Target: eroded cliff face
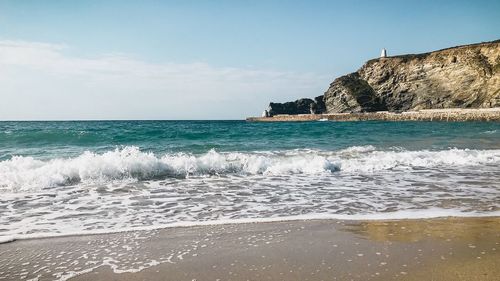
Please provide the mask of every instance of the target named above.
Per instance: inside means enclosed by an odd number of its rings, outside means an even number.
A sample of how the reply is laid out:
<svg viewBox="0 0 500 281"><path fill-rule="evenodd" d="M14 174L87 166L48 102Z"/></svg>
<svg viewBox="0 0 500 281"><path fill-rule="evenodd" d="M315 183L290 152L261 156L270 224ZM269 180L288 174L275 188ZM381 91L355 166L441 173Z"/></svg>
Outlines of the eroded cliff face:
<svg viewBox="0 0 500 281"><path fill-rule="evenodd" d="M325 93L324 98L327 113L390 111L402 111L441 108L483 108L500 106L500 41L456 47L424 54L399 56L370 60L356 72L337 78Z"/></svg>
<svg viewBox="0 0 500 281"><path fill-rule="evenodd" d="M271 103L269 109L270 116L282 114L331 113L390 111L405 111L425 109L458 108L481 108L500 107L500 40L491 42L455 47L423 54L397 56L370 60L356 72L335 79L323 96L316 97L315 100L303 99L283 104L277 103Z"/></svg>

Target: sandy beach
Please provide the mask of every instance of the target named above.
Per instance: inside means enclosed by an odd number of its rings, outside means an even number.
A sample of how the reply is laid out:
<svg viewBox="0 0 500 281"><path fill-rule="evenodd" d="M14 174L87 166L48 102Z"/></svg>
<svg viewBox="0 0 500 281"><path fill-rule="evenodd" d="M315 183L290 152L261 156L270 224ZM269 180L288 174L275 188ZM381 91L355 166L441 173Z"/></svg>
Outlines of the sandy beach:
<svg viewBox="0 0 500 281"><path fill-rule="evenodd" d="M354 221L320 220L238 224L168 228L157 230L94 235L22 240L0 245L0 280L496 280L500 274L500 217L482 218L449 218L417 220L371 221Z"/></svg>

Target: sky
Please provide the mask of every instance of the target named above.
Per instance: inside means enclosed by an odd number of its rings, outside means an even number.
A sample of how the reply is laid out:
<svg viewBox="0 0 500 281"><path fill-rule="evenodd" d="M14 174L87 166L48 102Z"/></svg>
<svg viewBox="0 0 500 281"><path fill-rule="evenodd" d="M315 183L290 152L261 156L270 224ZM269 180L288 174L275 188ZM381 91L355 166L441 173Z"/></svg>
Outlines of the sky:
<svg viewBox="0 0 500 281"><path fill-rule="evenodd" d="M233 1L126 1L32 1L0 0L0 120L193 119L240 119L260 115L270 101L281 102L322 95L334 78L357 70L367 60L379 56L381 48L386 48L389 55L425 52L458 45L500 39L500 1L313 1L281 1L275 0Z"/></svg>

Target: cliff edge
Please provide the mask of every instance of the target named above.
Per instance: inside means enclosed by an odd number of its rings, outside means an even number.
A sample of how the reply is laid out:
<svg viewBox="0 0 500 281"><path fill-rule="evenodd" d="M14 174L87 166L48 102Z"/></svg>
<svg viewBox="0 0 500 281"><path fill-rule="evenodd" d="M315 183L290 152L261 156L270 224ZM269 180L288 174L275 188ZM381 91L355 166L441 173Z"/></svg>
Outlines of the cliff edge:
<svg viewBox="0 0 500 281"><path fill-rule="evenodd" d="M466 108L485 108L500 107L500 39L496 41L455 47L422 54L413 54L379 58L368 61L356 72L339 77L332 82L325 94L314 99L304 99L288 103L288 107L278 103L271 103L267 111L267 116L272 116L280 114L330 113L354 113L384 111L399 112L427 109ZM302 110L286 110L295 107Z"/></svg>

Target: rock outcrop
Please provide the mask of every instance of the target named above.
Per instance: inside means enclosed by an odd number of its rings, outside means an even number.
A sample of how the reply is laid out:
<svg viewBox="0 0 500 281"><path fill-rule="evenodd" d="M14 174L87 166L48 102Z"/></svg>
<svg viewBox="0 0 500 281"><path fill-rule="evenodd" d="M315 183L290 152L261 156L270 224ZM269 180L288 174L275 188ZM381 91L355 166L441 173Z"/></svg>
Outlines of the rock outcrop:
<svg viewBox="0 0 500 281"><path fill-rule="evenodd" d="M481 108L500 107L500 40L496 41L462 46L421 54L384 57L368 61L356 72L335 79L323 96L317 97L315 101L308 99L303 99L282 105L293 104L289 106L278 106L279 104L271 103L270 115L283 114L326 113L352 113L386 111L398 112L425 109L460 108Z"/></svg>
<svg viewBox="0 0 500 281"><path fill-rule="evenodd" d="M364 80L360 77L359 73L355 72L341 77L337 79L331 84L329 90L324 94L325 106L325 112L353 112L376 111L382 111L387 110L386 106L371 86Z"/></svg>
<svg viewBox="0 0 500 281"><path fill-rule="evenodd" d="M271 102L267 110L268 115L272 116L284 114L292 115L301 114L315 114L322 113L326 111L325 104L323 100L323 96L318 96L314 100L306 98L297 100L293 102L275 103Z"/></svg>

